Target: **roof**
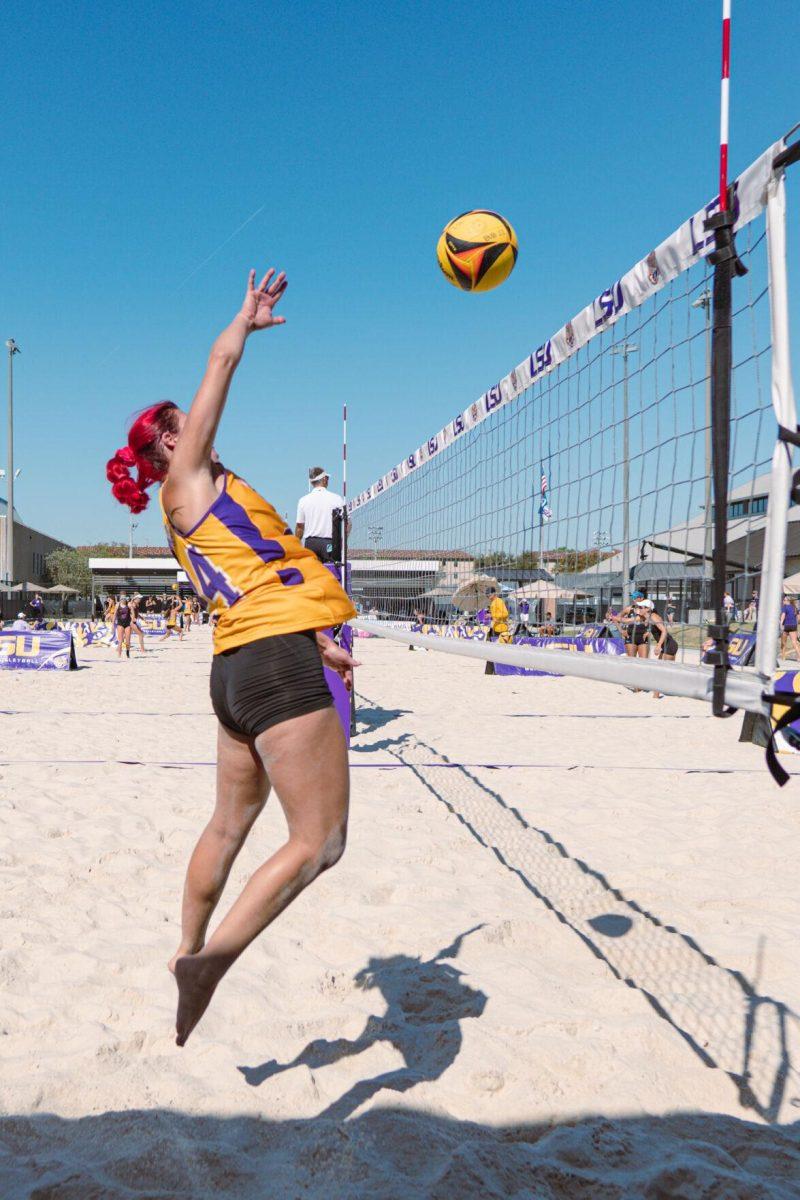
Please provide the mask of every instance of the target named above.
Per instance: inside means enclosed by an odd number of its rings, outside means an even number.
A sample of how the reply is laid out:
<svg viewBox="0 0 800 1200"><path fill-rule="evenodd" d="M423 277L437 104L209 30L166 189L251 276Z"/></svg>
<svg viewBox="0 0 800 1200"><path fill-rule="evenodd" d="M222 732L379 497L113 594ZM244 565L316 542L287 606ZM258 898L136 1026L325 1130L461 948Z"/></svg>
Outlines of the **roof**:
<svg viewBox="0 0 800 1200"><path fill-rule="evenodd" d="M156 545L154 546L137 546L133 548L135 558L151 559L156 558L162 558L169 559L174 558L171 551L167 545ZM119 554L108 556L117 560L123 559L128 560L130 556L127 545L121 544L119 548ZM89 552L95 549L94 545L77 546L78 551ZM114 549L111 545L106 549Z"/></svg>
<svg viewBox="0 0 800 1200"><path fill-rule="evenodd" d="M421 572L437 572L440 566L440 559L416 559L411 560L391 559L354 559L350 559L350 567L352 572L369 573L375 575L380 575L388 571L401 572L405 574L417 574Z"/></svg>
<svg viewBox="0 0 800 1200"><path fill-rule="evenodd" d="M148 570L179 571L179 563L170 554L159 557L146 558L114 557L89 558L89 566L91 570L104 570L127 571L132 574Z"/></svg>
<svg viewBox="0 0 800 1200"><path fill-rule="evenodd" d="M462 550L448 550L426 549L412 550L381 548L376 550L372 548L357 548L348 544L348 556L353 559L374 560L388 559L393 560L430 560L434 559L438 561L473 561L474 555Z"/></svg>
<svg viewBox="0 0 800 1200"><path fill-rule="evenodd" d="M6 498L0 498L0 517L6 517L8 510L8 503ZM14 510L14 521L17 523L22 523L20 515L18 510L15 505Z"/></svg>

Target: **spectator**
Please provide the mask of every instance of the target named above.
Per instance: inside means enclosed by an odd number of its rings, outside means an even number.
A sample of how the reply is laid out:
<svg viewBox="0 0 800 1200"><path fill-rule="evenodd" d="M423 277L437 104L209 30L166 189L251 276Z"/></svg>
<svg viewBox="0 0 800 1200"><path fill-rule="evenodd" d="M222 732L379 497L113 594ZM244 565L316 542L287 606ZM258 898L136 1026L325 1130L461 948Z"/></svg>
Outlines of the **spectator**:
<svg viewBox="0 0 800 1200"><path fill-rule="evenodd" d="M16 619L7 627L14 631L27 631L31 628L25 618L25 614L23 612L19 612Z"/></svg>
<svg viewBox="0 0 800 1200"><path fill-rule="evenodd" d="M44 615L44 603L40 594L36 593L29 602L29 607L31 611L31 621L36 622L42 620Z"/></svg>
<svg viewBox="0 0 800 1200"><path fill-rule="evenodd" d="M526 637L530 632L529 628L530 606L527 599L522 599L518 608L518 624L516 632Z"/></svg>
<svg viewBox="0 0 800 1200"><path fill-rule="evenodd" d="M724 619L726 623L730 624L734 614L734 600L730 592L726 591L723 597L723 601Z"/></svg>
<svg viewBox="0 0 800 1200"><path fill-rule="evenodd" d="M508 609L504 601L494 588L489 588L490 599L489 606L489 615L491 623L491 640L496 640L507 642L511 640L508 628Z"/></svg>
<svg viewBox="0 0 800 1200"><path fill-rule="evenodd" d="M780 617L781 645L781 657L786 658L788 654L786 647L787 637L793 647L796 660L800 661L800 650L798 646L797 632L798 624L797 611L794 604L790 598L785 595Z"/></svg>

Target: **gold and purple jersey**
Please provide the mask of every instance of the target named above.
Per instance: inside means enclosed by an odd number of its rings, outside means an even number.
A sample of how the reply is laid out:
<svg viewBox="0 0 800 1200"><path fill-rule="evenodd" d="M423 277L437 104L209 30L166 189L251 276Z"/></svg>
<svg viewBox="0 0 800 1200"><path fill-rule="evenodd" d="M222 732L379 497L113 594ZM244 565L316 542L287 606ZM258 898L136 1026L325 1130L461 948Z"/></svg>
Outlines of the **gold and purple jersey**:
<svg viewBox="0 0 800 1200"><path fill-rule="evenodd" d="M342 623L355 615L355 609L339 583L310 550L304 548L271 505L234 472L225 471L223 489L201 520L185 535L170 523L159 495L168 542L178 562L186 572L196 592L208 602L210 612L218 616L214 637L215 654L268 636L328 628Z"/></svg>

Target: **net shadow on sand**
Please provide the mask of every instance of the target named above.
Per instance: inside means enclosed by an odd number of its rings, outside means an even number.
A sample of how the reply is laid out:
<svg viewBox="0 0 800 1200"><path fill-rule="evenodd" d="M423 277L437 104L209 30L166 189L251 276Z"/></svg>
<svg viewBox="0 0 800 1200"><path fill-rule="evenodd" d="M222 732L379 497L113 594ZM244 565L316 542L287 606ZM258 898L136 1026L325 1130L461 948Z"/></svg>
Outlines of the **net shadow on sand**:
<svg viewBox="0 0 800 1200"><path fill-rule="evenodd" d="M740 971L722 966L690 935L652 913L614 886L603 873L576 857L549 832L530 823L521 812L467 769L411 734L380 748L407 767L431 794L507 869L626 986L640 992L660 1018L670 1025L704 1066L725 1072L734 1085L740 1105L768 1122L778 1121L787 1102L788 1081L800 1082L791 1054L790 1033L800 1035L800 1017L782 1001L759 993L755 984Z"/></svg>

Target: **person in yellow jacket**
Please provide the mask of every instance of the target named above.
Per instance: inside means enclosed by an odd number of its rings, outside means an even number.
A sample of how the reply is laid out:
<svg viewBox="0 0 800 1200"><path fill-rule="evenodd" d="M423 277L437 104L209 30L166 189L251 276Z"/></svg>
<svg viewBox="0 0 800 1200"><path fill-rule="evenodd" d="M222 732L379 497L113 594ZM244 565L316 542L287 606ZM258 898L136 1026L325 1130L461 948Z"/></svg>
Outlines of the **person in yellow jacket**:
<svg viewBox="0 0 800 1200"><path fill-rule="evenodd" d="M489 613L491 621L492 640L497 640L503 643L510 643L512 639L509 631L508 620L509 613L505 602L497 593L495 589L490 589Z"/></svg>

